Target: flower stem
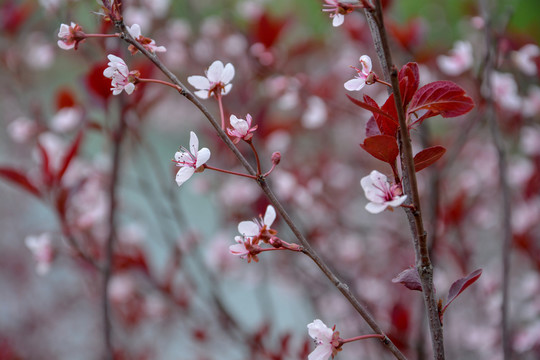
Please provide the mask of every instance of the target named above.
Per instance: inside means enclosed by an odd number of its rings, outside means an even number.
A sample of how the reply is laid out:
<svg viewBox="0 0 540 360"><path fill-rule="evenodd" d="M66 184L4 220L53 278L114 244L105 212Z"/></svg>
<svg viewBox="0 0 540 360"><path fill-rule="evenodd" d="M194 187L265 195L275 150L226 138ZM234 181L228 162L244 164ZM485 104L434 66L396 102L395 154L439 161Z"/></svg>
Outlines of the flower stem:
<svg viewBox="0 0 540 360"><path fill-rule="evenodd" d="M118 38L122 35L118 33L114 33L116 34L85 34L84 37L87 38L112 38L116 37Z"/></svg>
<svg viewBox="0 0 540 360"><path fill-rule="evenodd" d="M255 156L257 165L257 175L260 175L261 173L261 167L259 158L258 153L255 148L253 144L251 139L246 141L250 146ZM271 168L273 169L275 166L275 165Z"/></svg>
<svg viewBox="0 0 540 360"><path fill-rule="evenodd" d="M389 83L385 81L379 79L375 79L375 82L378 82L389 87L390 88L393 86Z"/></svg>
<svg viewBox="0 0 540 360"><path fill-rule="evenodd" d="M257 178L257 176L235 172L217 168L204 164L204 168L207 169L225 173L240 176L250 178L256 180Z"/></svg>
<svg viewBox="0 0 540 360"><path fill-rule="evenodd" d="M380 334L370 334L368 335L364 335L351 338L342 340L341 343L342 344L349 343L355 341L367 339L372 338L378 338L382 340L386 339L384 338L386 337Z"/></svg>
<svg viewBox="0 0 540 360"><path fill-rule="evenodd" d="M168 86L173 88L179 92L182 93L182 89L180 86L164 81L155 79L151 79L137 78L136 83L156 83Z"/></svg>
<svg viewBox="0 0 540 360"><path fill-rule="evenodd" d="M223 108L222 101L222 97L220 93L217 93L216 96L219 106L221 122L221 129L224 130L225 130L225 120Z"/></svg>

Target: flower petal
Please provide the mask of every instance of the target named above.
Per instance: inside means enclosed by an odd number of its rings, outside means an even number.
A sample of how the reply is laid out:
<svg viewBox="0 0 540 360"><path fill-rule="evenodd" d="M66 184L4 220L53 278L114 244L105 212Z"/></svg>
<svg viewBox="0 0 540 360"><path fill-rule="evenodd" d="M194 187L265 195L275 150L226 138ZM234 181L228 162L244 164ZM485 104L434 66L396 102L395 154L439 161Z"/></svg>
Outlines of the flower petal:
<svg viewBox="0 0 540 360"><path fill-rule="evenodd" d="M126 27L130 35L135 39L137 39L141 34L141 29L139 25L137 24L133 24L131 27L127 26Z"/></svg>
<svg viewBox="0 0 540 360"><path fill-rule="evenodd" d="M189 148L191 153L196 157L198 153L199 141L197 136L192 130L190 133L190 146Z"/></svg>
<svg viewBox="0 0 540 360"><path fill-rule="evenodd" d="M189 76L187 80L191 85L197 89L202 90L208 90L210 87L210 83L206 77L198 75L193 75L195 76Z"/></svg>
<svg viewBox="0 0 540 360"><path fill-rule="evenodd" d="M344 19L345 19L344 15L340 14L335 14L333 18L333 20L332 24L334 27L338 27L344 23Z"/></svg>
<svg viewBox="0 0 540 360"><path fill-rule="evenodd" d="M266 226L270 227L274 221L276 217L276 213L274 208L272 205L268 205L268 206L265 213L263 222Z"/></svg>
<svg viewBox="0 0 540 360"><path fill-rule="evenodd" d="M200 98L203 99L208 99L208 91L206 90L198 90L200 91L195 91L194 94Z"/></svg>
<svg viewBox="0 0 540 360"><path fill-rule="evenodd" d="M362 89L365 85L365 79L359 78L355 78L348 81L344 84L345 89L349 90L350 91L358 91Z"/></svg>
<svg viewBox="0 0 540 360"><path fill-rule="evenodd" d="M223 84L227 84L234 78L235 72L234 66L230 63L229 63L224 67L223 72L221 75L221 81Z"/></svg>
<svg viewBox="0 0 540 360"><path fill-rule="evenodd" d="M185 182L194 174L195 170L195 168L189 167L183 167L177 172L176 177L176 183L180 186Z"/></svg>
<svg viewBox="0 0 540 360"><path fill-rule="evenodd" d="M207 148L202 148L202 149L198 151L197 155L196 168L200 167L208 161L211 155L211 153L209 149Z"/></svg>
<svg viewBox="0 0 540 360"><path fill-rule="evenodd" d="M213 83L217 83L221 81L222 76L224 68L224 66L222 62L218 60L217 60L212 63L208 69L207 73L207 77L209 81Z"/></svg>
<svg viewBox="0 0 540 360"><path fill-rule="evenodd" d="M244 236L258 236L259 234L259 227L255 222L251 221L243 221L239 223L238 228L238 232Z"/></svg>
<svg viewBox="0 0 540 360"><path fill-rule="evenodd" d="M388 205L386 204L388 203L377 203L369 202L365 207L365 209L369 212L373 214L377 214L380 213L386 209Z"/></svg>
<svg viewBox="0 0 540 360"><path fill-rule="evenodd" d="M371 58L367 55L362 55L359 60L362 65L362 73L367 76L371 72L372 68L372 62Z"/></svg>

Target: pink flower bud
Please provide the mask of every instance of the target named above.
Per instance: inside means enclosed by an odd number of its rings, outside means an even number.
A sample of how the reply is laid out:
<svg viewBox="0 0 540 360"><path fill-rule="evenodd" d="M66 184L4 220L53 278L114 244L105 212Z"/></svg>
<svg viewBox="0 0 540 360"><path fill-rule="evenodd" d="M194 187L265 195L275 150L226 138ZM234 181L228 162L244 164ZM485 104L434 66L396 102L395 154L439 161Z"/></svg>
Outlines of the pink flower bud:
<svg viewBox="0 0 540 360"><path fill-rule="evenodd" d="M281 154L278 150L277 152L274 152L271 157L272 162L274 165L278 165L281 160Z"/></svg>

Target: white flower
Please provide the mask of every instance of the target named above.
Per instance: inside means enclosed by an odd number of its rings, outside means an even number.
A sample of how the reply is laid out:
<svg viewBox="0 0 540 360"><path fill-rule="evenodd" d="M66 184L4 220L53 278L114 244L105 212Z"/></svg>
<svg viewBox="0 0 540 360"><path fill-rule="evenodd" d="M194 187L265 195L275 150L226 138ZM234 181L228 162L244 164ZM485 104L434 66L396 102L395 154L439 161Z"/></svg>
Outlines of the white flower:
<svg viewBox="0 0 540 360"><path fill-rule="evenodd" d="M250 140L252 137L258 126L251 127L252 119L251 114L246 114L246 120L237 118L234 114L230 116L230 123L233 129L228 128L227 131L229 135L235 137L232 143L238 143L242 139L246 141Z"/></svg>
<svg viewBox="0 0 540 360"><path fill-rule="evenodd" d="M129 95L133 92L135 88L135 84L133 83L138 75L138 71L132 71L130 72L128 68L123 59L109 53L108 57L109 61L108 66L103 73L104 76L111 79L111 90L113 91L113 95L119 95L124 89Z"/></svg>
<svg viewBox="0 0 540 360"><path fill-rule="evenodd" d="M540 49L537 45L531 44L527 44L518 51L512 52L512 58L516 66L526 75L533 76L537 74L537 67L534 59L540 55Z"/></svg>
<svg viewBox="0 0 540 360"><path fill-rule="evenodd" d="M163 46L157 46L155 40L142 36L140 26L137 24L133 24L131 27L127 26L126 27L130 35L144 47L144 48L153 53L158 52L166 52L166 48ZM133 55L137 50L133 47L134 48L129 48Z"/></svg>
<svg viewBox="0 0 540 360"><path fill-rule="evenodd" d="M457 41L454 45L453 49L449 51L451 56L441 55L437 57L437 63L442 72L448 75L452 76L456 76L461 74L471 68L472 64L473 64L472 47L471 43L464 41Z"/></svg>
<svg viewBox="0 0 540 360"><path fill-rule="evenodd" d="M179 187L185 182L203 165L209 160L211 154L209 148L203 148L198 151L199 143L198 138L194 132L190 132L190 142L189 151L183 147L181 151L175 153L175 162L182 168L177 172L176 181Z"/></svg>
<svg viewBox="0 0 540 360"><path fill-rule="evenodd" d="M345 16L343 15L348 14L358 7L361 7L361 5L356 3L356 0L341 0L343 1L335 0L325 0L326 4L323 4L323 12L330 12L330 18L333 19L332 24L334 27L338 27L344 23Z"/></svg>
<svg viewBox="0 0 540 360"><path fill-rule="evenodd" d="M59 31L58 36L61 39L56 42L61 49L68 50L75 48L77 51L78 44L85 39L85 35L80 26L73 22L71 22L71 26L62 23Z"/></svg>
<svg viewBox="0 0 540 360"><path fill-rule="evenodd" d="M252 237L239 236L235 236L235 241L238 243L230 246L229 247L229 252L233 255L239 256L240 258L245 259L247 258L249 264L253 260L256 262L258 262L257 254L260 252L260 248L258 246L258 240Z"/></svg>
<svg viewBox="0 0 540 360"><path fill-rule="evenodd" d="M305 111L302 116L302 122L303 126L309 129L317 128L323 125L326 121L328 116L328 112L324 101L320 97L316 96L310 96L307 101L307 107Z"/></svg>
<svg viewBox="0 0 540 360"><path fill-rule="evenodd" d="M54 257L54 252L52 247L51 242L50 234L46 233L36 236L28 236L25 240L25 244L32 253L37 263L36 268L36 272L40 275L45 275L49 270Z"/></svg>
<svg viewBox="0 0 540 360"><path fill-rule="evenodd" d="M357 68L353 67L357 70L358 75L355 78L348 81L344 84L345 88L350 91L358 91L362 89L366 85L366 81L371 72L372 68L372 61L368 55L364 55L360 57L359 61L362 66L361 70Z"/></svg>
<svg viewBox="0 0 540 360"><path fill-rule="evenodd" d="M512 74L508 73L502 73L494 71L492 72L490 81L493 93L492 95L495 102L505 109L513 112L517 112L524 109L523 108L522 100L518 93L518 86Z"/></svg>
<svg viewBox="0 0 540 360"><path fill-rule="evenodd" d="M402 190L400 186L396 184L391 186L387 180L387 177L381 173L375 170L373 170L369 175L361 179L361 185L364 190L366 198L370 201L365 207L368 212L375 214L382 212L388 207L397 207L403 204L407 197L407 195L402 195Z"/></svg>
<svg viewBox="0 0 540 360"><path fill-rule="evenodd" d="M326 360L333 355L334 349L333 341L334 339L334 331L326 326L321 320L317 319L311 323L307 325L308 330L308 334L315 340L316 346L315 350L308 355L308 360Z"/></svg>
<svg viewBox="0 0 540 360"><path fill-rule="evenodd" d="M216 59L210 66L206 72L205 70L206 77L197 75L188 77L188 82L198 90L194 94L203 99L207 99L211 95L219 96L228 94L232 88L232 84L229 84L235 75L235 70L233 65L229 63L224 66L222 62Z"/></svg>
<svg viewBox="0 0 540 360"><path fill-rule="evenodd" d="M262 241L266 239L265 235L272 235L273 230L270 229L276 217L276 213L274 208L272 205L268 205L264 217L259 216L259 219L255 219L252 221L243 221L239 223L238 228L239 233L246 237L254 237L258 239L260 236Z"/></svg>

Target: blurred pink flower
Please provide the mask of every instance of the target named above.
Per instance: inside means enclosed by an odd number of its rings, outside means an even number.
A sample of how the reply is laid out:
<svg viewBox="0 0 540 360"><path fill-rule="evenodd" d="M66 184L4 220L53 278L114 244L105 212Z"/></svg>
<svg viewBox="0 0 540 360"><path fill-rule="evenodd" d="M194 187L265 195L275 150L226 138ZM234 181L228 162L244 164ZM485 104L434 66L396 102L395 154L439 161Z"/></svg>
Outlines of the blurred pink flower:
<svg viewBox="0 0 540 360"><path fill-rule="evenodd" d="M222 62L216 59L210 66L207 71L205 71L206 76L195 75L188 77L188 82L198 90L194 94L203 99L207 99L212 95L216 96L221 95L225 95L229 93L232 87L231 81L236 73L233 65L229 63L224 66Z"/></svg>
<svg viewBox="0 0 540 360"><path fill-rule="evenodd" d="M316 319L311 323L307 325L308 330L308 334L315 340L316 346L315 350L308 355L308 360L327 360L330 356L334 357L337 352L336 341L339 334L332 329L328 327L320 320Z"/></svg>
<svg viewBox="0 0 540 360"><path fill-rule="evenodd" d="M29 119L25 117L19 117L16 119L7 126L7 131L10 136L15 142L19 143L23 143L29 140L32 136L36 135L39 129L37 123L33 120Z"/></svg>
<svg viewBox="0 0 540 360"><path fill-rule="evenodd" d="M134 83L139 75L138 71L132 71L130 72L124 60L114 55L110 54L109 53L108 58L110 61L107 68L104 70L103 75L108 78L112 79L111 83L113 95L119 95L124 89L127 94L131 94L135 89L135 85Z"/></svg>
<svg viewBox="0 0 540 360"><path fill-rule="evenodd" d="M166 52L166 48L163 46L156 46L155 40L142 36L140 26L137 24L133 24L131 27L127 26L126 27L130 35L137 41L147 50L152 53L159 52ZM130 45L129 49L132 54L136 54L137 50L133 45Z"/></svg>
<svg viewBox="0 0 540 360"><path fill-rule="evenodd" d="M450 56L443 55L437 56L437 63L442 72L446 74L451 76L455 76L459 75L468 70L472 67L473 61L472 50L472 46L470 42L464 41L457 41L454 45L453 49L450 50Z"/></svg>
<svg viewBox="0 0 540 360"><path fill-rule="evenodd" d="M175 161L181 168L177 173L176 178L177 185L180 186L185 182L203 165L209 160L211 153L208 148L203 148L198 151L199 143L198 138L194 132L190 132L190 142L189 151L182 147L181 150L175 153Z"/></svg>
<svg viewBox="0 0 540 360"><path fill-rule="evenodd" d="M62 23L58 35L60 39L57 43L60 48L66 50L74 49L77 50L78 44L85 39L85 33L83 32L81 27L73 22L72 21L70 26Z"/></svg>
<svg viewBox="0 0 540 360"><path fill-rule="evenodd" d="M252 119L251 114L246 114L246 120L237 118L234 114L230 116L230 122L232 129L228 128L227 131L230 136L235 137L233 140L233 143L238 143L242 139L248 142L252 138L253 134L257 129L258 125L251 127Z"/></svg>
<svg viewBox="0 0 540 360"><path fill-rule="evenodd" d="M375 170L373 170L369 175L361 179L361 185L364 190L366 198L370 201L365 207L368 212L375 214L382 212L388 207L398 207L403 204L407 197L407 195L402 195L402 190L400 185L390 185L385 175Z"/></svg>
<svg viewBox="0 0 540 360"><path fill-rule="evenodd" d="M490 80L493 91L493 97L495 102L503 108L510 111L517 112L522 109L522 100L519 95L518 92L517 84L512 74L508 73L502 73L494 71L491 76Z"/></svg>
<svg viewBox="0 0 540 360"><path fill-rule="evenodd" d="M525 45L519 50L512 53L512 58L516 66L526 75L533 76L537 74L537 66L534 58L540 57L540 49L536 44L532 44Z"/></svg>
<svg viewBox="0 0 540 360"><path fill-rule="evenodd" d="M352 91L358 91L362 89L366 85L366 81L372 70L372 63L371 59L368 55L364 55L360 57L359 61L362 66L361 70L357 68L353 67L357 72L358 74L355 78L348 81L344 84L345 89Z"/></svg>
<svg viewBox="0 0 540 360"><path fill-rule="evenodd" d="M51 242L50 234L46 233L36 236L28 236L25 240L25 244L32 253L37 263L36 266L36 272L40 275L44 275L48 273L50 269L50 266L54 258L54 253Z"/></svg>

